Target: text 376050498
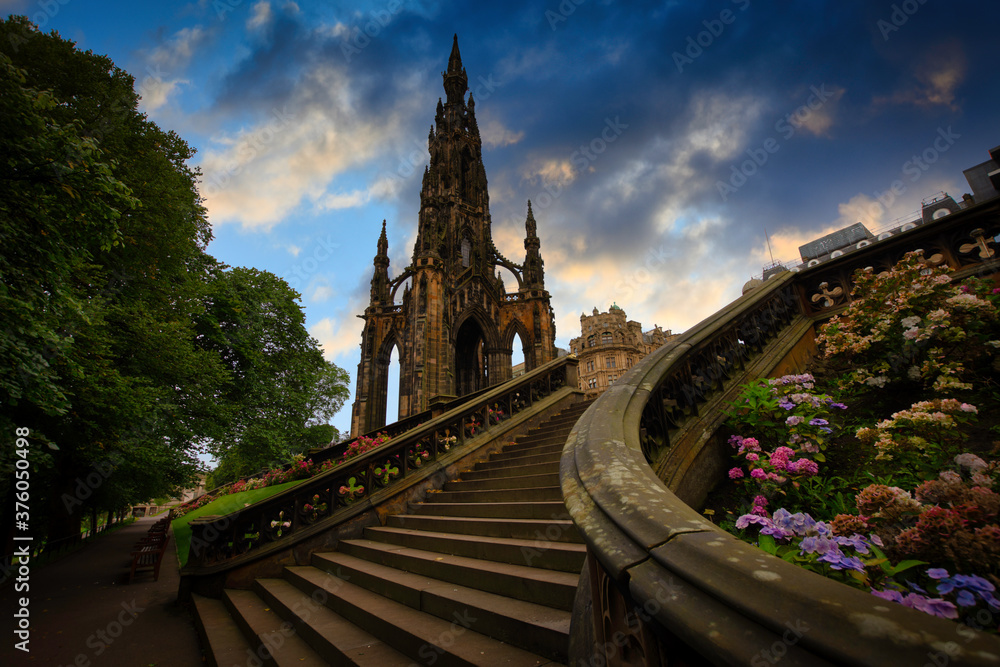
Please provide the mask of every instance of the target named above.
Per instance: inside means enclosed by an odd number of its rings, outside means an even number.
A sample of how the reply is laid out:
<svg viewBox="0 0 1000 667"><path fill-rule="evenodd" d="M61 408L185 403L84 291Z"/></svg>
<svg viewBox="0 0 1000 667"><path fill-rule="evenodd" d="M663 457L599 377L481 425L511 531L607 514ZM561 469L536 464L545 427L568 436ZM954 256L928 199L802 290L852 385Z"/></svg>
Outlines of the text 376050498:
<svg viewBox="0 0 1000 667"><path fill-rule="evenodd" d="M28 437L30 433L28 428L20 427L15 429L15 499L14 516L16 529L14 541L31 542L31 536L28 532L29 528L29 510L30 464L28 458ZM14 633L18 640L15 644L16 649L28 652L30 633L29 598L27 594L29 590L29 574L30 544L18 544L14 554L17 561L15 591L25 595L18 598L14 615L16 626Z"/></svg>

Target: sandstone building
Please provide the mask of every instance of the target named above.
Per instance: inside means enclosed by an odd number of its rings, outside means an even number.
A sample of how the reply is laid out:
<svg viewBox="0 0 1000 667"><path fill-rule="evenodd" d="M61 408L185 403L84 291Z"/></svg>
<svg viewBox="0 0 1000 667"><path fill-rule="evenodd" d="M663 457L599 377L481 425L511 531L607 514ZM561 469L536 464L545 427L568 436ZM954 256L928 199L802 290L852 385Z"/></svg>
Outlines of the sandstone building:
<svg viewBox="0 0 1000 667"><path fill-rule="evenodd" d="M447 100L438 102L435 121L428 138L430 159L423 176L418 219L418 232L410 264L391 280L385 222L377 244L369 306L365 311L355 399L352 410L352 436L384 426L391 352L396 349L400 359L399 419L428 409L435 399L465 395L510 379L514 336L520 337L527 371L556 358L554 317L544 282L544 271L535 219L529 201L525 223L524 260L519 264L503 256L493 244L486 177L473 97L466 98L468 78L462 63L456 35L443 82ZM497 267L507 268L518 281L508 293Z"/></svg>
<svg viewBox="0 0 1000 667"><path fill-rule="evenodd" d="M595 307L591 316L581 314L581 336L570 341L570 351L579 357L578 372L581 390L585 391L587 399L598 396L639 360L676 336L670 330L664 331L656 325L650 332L643 332L641 323L627 320L625 312L616 305L612 305L606 313L600 313Z"/></svg>

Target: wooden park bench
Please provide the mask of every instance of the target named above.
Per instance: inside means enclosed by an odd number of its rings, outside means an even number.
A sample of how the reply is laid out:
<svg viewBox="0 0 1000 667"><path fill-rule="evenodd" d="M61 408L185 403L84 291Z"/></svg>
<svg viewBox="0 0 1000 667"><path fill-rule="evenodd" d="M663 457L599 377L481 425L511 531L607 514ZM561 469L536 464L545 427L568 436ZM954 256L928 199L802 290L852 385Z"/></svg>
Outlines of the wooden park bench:
<svg viewBox="0 0 1000 667"><path fill-rule="evenodd" d="M159 540L152 540L148 542L140 541L131 553L132 560L128 584L132 582L137 572L152 571L154 577L154 581L158 581L160 567L169 544L169 534L164 533L163 538Z"/></svg>

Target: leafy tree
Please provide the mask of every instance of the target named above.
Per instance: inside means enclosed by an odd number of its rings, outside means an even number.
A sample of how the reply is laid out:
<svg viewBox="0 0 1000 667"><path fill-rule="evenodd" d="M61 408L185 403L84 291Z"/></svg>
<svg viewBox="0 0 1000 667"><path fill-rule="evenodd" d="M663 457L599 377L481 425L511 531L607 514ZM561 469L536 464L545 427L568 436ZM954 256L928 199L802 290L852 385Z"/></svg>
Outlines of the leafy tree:
<svg viewBox="0 0 1000 667"><path fill-rule="evenodd" d="M198 326L200 346L218 353L231 377L224 386L218 404L228 419L224 432L209 444L209 449L222 463L211 479L214 485L285 462L292 456L318 444L320 439L328 436L323 445L336 436L336 430L325 423L342 407L349 394L347 372L324 359L316 341L307 332L298 293L272 273L249 268L231 268L219 266L212 274L209 284L208 307Z"/></svg>
<svg viewBox="0 0 1000 667"><path fill-rule="evenodd" d="M81 52L54 32L43 36L22 16L0 22L0 54L3 76L0 193L0 231L3 249L0 261L0 314L13 325L0 338L0 389L4 424L31 428L34 443L47 442L58 449L37 457L34 489L47 491L48 513L39 511L32 528L44 532L47 517L50 540L76 533L84 503L110 509L151 496L167 494L189 481L197 470L198 440L218 426L211 400L227 374L216 356L194 344L194 321L204 308L202 296L210 260L203 250L212 236L196 186L198 173L187 165L194 151L174 133L163 131L139 113L133 78L104 56ZM79 486L96 465L110 471L95 488Z"/></svg>
<svg viewBox="0 0 1000 667"><path fill-rule="evenodd" d="M197 455L207 447L235 471L249 471L314 443L325 422L347 399L346 373L325 361L305 329L296 293L273 275L248 269L226 270L205 252L212 235L197 187L199 172L187 165L195 152L175 133L160 129L139 112L133 78L106 57L81 51L55 33L41 34L22 16L0 22L0 263L0 428L11 435L15 426L31 429L33 534L53 540L78 534L82 514L113 510L151 497L171 495L192 480L201 467ZM0 448L0 499L11 490L12 447ZM0 511L0 535L11 553L12 513Z"/></svg>

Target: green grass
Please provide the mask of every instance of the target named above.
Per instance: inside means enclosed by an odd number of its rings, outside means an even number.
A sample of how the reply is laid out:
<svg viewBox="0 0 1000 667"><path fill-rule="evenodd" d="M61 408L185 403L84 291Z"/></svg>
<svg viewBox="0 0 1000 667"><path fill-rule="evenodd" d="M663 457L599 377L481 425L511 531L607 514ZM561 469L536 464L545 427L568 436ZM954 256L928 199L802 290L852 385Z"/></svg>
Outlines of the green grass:
<svg viewBox="0 0 1000 667"><path fill-rule="evenodd" d="M223 496L175 520L171 523L174 541L181 568L186 565L190 548L191 532L189 524L194 519L208 515L224 515L241 510L246 506L267 498L299 484L306 480L297 480L281 484Z"/></svg>

